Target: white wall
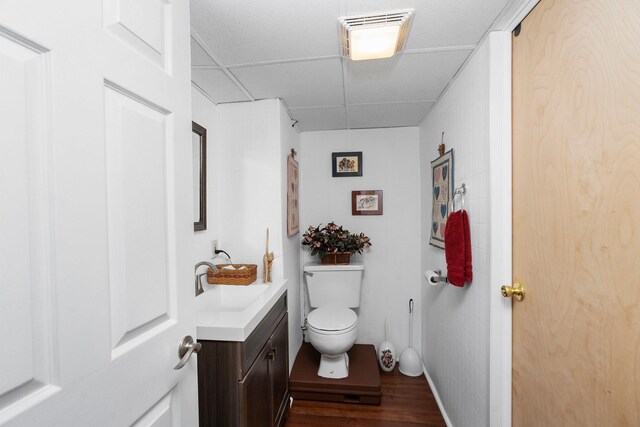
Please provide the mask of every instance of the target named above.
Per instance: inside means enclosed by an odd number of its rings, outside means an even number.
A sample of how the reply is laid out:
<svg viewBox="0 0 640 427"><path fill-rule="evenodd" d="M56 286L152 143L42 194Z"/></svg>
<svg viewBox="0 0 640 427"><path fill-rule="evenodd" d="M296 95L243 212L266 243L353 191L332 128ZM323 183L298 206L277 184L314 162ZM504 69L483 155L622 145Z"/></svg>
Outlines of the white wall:
<svg viewBox="0 0 640 427"><path fill-rule="evenodd" d="M420 147L421 179L424 189L422 204L422 270L441 268L446 271L444 251L428 245L432 202L432 193L430 161L437 157L437 147L444 130L446 149L454 149L454 183L456 187L463 183L467 184L465 204L470 220L473 266L473 282L461 289L450 285L429 286L422 278L422 353L425 366L443 403L446 413L454 426L489 426L489 309L490 293L489 284L490 266L489 251L490 247L489 222L490 205L489 194L490 95L490 51L493 47L490 36L482 44L420 126Z"/></svg>
<svg viewBox="0 0 640 427"><path fill-rule="evenodd" d="M216 135L217 129L219 125L217 111L217 106L204 96L196 89L191 87L192 105L192 120L207 129L207 229L202 231L194 231L194 264L200 261L212 259L211 241L218 238L219 234L219 207L215 200L217 196L218 187L218 183L216 167L218 146Z"/></svg>
<svg viewBox="0 0 640 427"><path fill-rule="evenodd" d="M288 279L289 342L289 351L290 369L292 368L295 357L302 343L302 331L300 327L300 280L301 274L299 244L299 233L289 237L287 231L287 158L292 148L300 154L300 136L297 130L291 126L292 122L283 104L279 101L281 152L280 156L281 164L281 214L282 253L284 277Z"/></svg>
<svg viewBox="0 0 640 427"><path fill-rule="evenodd" d="M358 342L378 345L384 338L384 319L388 318L390 338L399 354L409 345L408 300L413 297L415 304L414 348L420 351L420 213L419 193L420 189L418 127L359 130L305 132L301 134L300 170L301 174L301 233L309 226L334 221L352 232L363 232L370 237L373 245L365 254L356 256L356 260L363 260L365 267L359 322ZM352 190L383 190L383 203L384 211L382 216L351 216L351 194ZM332 178L331 152L363 151L363 177ZM301 245L305 262L313 260Z"/></svg>
<svg viewBox="0 0 640 427"><path fill-rule="evenodd" d="M252 102L217 105L218 123L215 135L218 150L212 155L216 156L218 189L213 203L218 211L219 225L219 247L230 254L234 263L258 264L258 281L262 281L263 269L262 259L266 248L266 228L270 229L269 250L275 253L272 276L274 280L284 278L288 280L289 329L290 369L302 341L300 325L299 293L300 285L300 256L297 236L288 237L286 224L287 194L287 157L292 147L299 152L300 142L298 131L291 127L291 121L281 101L276 99Z"/></svg>
<svg viewBox="0 0 640 427"><path fill-rule="evenodd" d="M221 104L217 106L220 125L217 129L218 148L217 157L218 172L217 177L220 183L217 202L220 210L219 235L219 247L228 252L234 263L258 264L258 279L261 280L263 271L262 260L266 247L266 229L270 228L270 237L269 250L278 255L273 264L273 279L283 278L280 192L281 194L281 150L278 100L263 100L258 102Z"/></svg>

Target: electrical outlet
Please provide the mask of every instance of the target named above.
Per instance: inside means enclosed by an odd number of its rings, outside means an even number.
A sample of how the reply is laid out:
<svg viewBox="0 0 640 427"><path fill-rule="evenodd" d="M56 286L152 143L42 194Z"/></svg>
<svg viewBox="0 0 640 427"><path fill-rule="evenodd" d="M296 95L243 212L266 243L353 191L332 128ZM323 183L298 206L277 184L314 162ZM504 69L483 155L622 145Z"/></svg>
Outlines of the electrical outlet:
<svg viewBox="0 0 640 427"><path fill-rule="evenodd" d="M216 253L217 247L217 240L213 240L211 241L212 249L212 258L214 258L218 255Z"/></svg>

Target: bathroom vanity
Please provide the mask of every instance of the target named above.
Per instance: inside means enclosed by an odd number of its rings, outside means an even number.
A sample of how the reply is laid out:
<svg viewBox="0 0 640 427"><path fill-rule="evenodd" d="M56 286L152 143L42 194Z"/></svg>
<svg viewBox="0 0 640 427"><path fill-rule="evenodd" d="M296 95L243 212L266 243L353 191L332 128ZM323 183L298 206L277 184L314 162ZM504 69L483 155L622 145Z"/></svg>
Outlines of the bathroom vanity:
<svg viewBox="0 0 640 427"><path fill-rule="evenodd" d="M198 389L200 426L213 426L274 427L284 425L289 409L288 329L286 285L283 281L267 285L251 285L247 287L222 287L215 290L222 292L228 291L229 295L217 296L212 294L200 303L198 317L198 341L203 345L198 355ZM211 308L220 301L224 301L229 306L213 309ZM248 299L252 299L248 305L242 307Z"/></svg>

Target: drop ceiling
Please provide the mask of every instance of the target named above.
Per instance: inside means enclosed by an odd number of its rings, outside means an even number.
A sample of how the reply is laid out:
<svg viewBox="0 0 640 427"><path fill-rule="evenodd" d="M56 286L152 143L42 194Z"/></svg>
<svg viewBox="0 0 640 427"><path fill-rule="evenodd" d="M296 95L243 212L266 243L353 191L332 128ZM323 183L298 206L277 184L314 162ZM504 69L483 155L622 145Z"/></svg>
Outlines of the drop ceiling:
<svg viewBox="0 0 640 427"><path fill-rule="evenodd" d="M508 4L510 0L419 0L409 1L387 0L191 0L191 53L193 85L216 103L242 102L268 98L281 98L301 131L408 126L417 126L479 42ZM338 18L342 16L380 13L409 8L415 9L415 16L405 51L394 58L355 62L340 56Z"/></svg>

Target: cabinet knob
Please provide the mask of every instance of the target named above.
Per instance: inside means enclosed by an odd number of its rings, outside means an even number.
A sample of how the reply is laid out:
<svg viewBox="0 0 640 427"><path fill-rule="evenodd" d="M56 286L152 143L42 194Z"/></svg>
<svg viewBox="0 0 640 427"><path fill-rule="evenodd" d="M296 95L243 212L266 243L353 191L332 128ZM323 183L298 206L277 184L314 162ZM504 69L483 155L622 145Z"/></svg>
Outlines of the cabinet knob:
<svg viewBox="0 0 640 427"><path fill-rule="evenodd" d="M277 348L271 348L270 352L267 354L267 358L274 360L277 353Z"/></svg>

